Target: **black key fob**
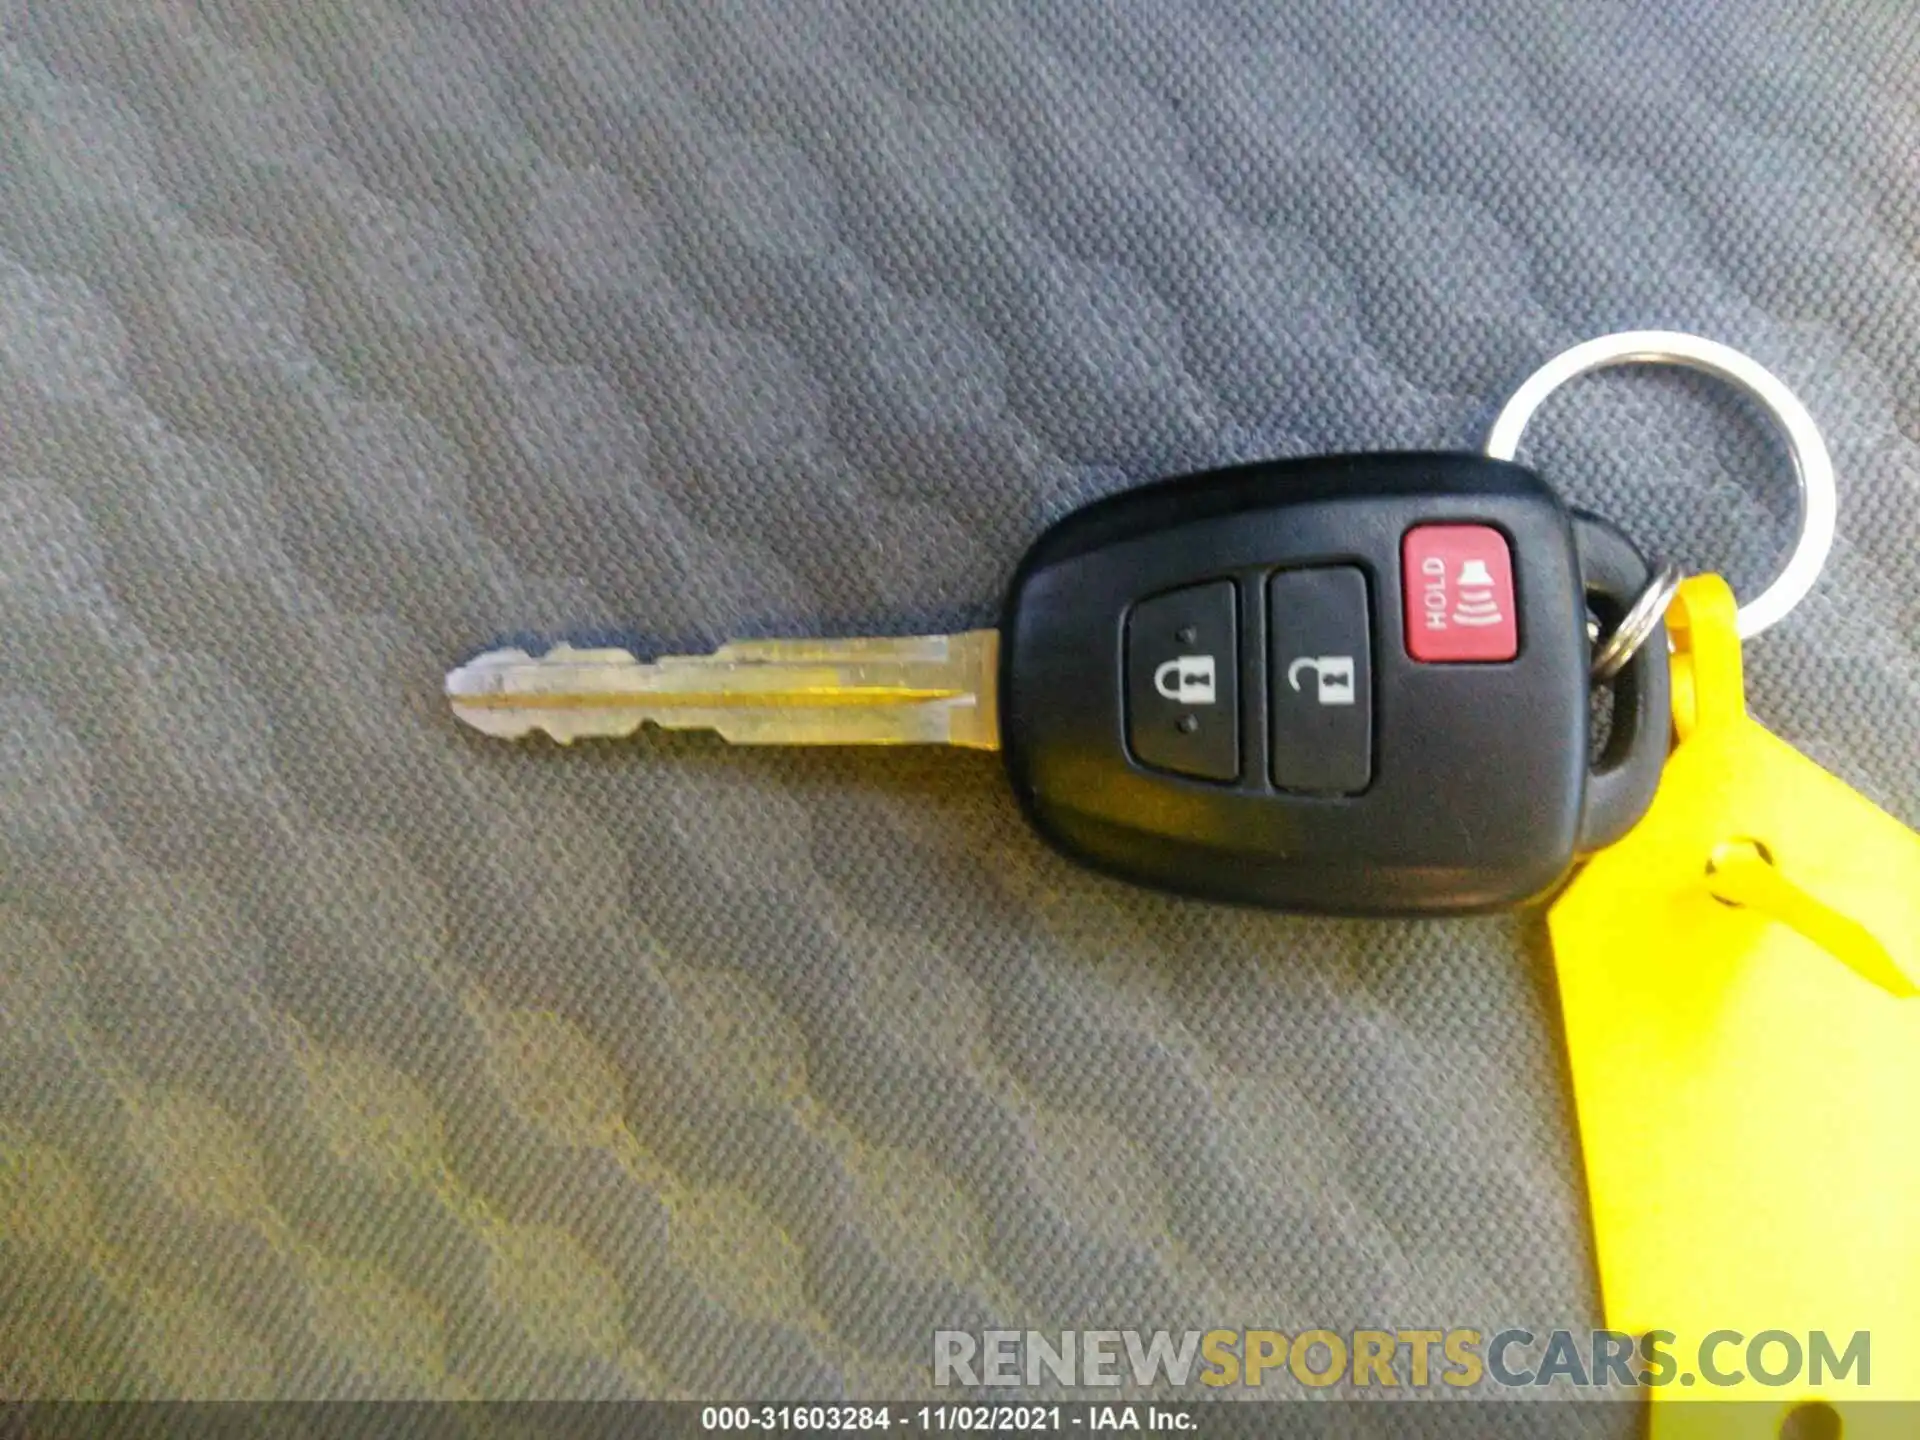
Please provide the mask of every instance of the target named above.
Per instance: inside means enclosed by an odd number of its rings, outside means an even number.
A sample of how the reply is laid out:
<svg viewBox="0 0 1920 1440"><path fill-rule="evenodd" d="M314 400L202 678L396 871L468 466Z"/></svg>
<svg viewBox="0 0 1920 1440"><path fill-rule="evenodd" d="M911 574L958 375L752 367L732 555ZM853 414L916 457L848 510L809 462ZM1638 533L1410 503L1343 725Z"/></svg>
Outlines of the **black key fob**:
<svg viewBox="0 0 1920 1440"><path fill-rule="evenodd" d="M1011 583L1002 626L1001 723L1010 781L1033 824L1064 853L1131 881L1188 894L1294 910L1357 914L1471 912L1540 898L1563 882L1579 855L1619 838L1649 806L1669 746L1668 655L1658 636L1618 676L1608 746L1592 759L1589 613L1616 619L1650 579L1646 562L1611 524L1568 508L1532 470L1473 454L1411 453L1318 457L1240 467L1166 481L1114 496L1065 517L1034 543Z"/></svg>

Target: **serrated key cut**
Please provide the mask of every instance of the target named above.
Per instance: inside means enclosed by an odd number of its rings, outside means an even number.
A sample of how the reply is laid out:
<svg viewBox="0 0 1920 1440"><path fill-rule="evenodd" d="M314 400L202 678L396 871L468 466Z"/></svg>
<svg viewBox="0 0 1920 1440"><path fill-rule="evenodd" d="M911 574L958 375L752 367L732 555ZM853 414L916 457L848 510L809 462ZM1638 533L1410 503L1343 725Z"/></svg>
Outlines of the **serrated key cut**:
<svg viewBox="0 0 1920 1440"><path fill-rule="evenodd" d="M515 740L539 731L564 744L580 739L627 737L648 722L666 729L711 730L735 745L944 744L990 750L999 748L997 681L999 633L980 630L940 636L738 641L703 656L671 656L644 663L625 650L558 645L538 656L516 647L488 652L450 672L444 685L456 717L485 734Z"/></svg>

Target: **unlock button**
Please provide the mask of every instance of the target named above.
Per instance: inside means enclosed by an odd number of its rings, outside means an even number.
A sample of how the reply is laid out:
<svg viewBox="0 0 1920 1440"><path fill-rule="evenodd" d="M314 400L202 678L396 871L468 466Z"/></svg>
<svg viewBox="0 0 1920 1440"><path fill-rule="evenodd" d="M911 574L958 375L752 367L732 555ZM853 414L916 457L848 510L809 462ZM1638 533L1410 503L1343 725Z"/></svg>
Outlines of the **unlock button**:
<svg viewBox="0 0 1920 1440"><path fill-rule="evenodd" d="M1274 784L1282 790L1323 795L1354 794L1366 790L1372 778L1371 643L1367 582L1364 573L1354 566L1327 566L1280 572L1269 585L1272 766Z"/></svg>
<svg viewBox="0 0 1920 1440"><path fill-rule="evenodd" d="M1126 622L1126 732L1129 752L1140 765L1203 780L1232 781L1239 775L1238 633L1234 582L1220 581L1187 587L1141 601L1132 607Z"/></svg>

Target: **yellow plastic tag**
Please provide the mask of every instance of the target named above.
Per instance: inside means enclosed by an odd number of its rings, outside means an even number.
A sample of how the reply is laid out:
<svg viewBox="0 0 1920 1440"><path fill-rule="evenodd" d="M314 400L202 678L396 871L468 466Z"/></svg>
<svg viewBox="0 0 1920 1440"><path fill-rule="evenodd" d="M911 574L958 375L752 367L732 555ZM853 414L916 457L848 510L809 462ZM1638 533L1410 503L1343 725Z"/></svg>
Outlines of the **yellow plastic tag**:
<svg viewBox="0 0 1920 1440"><path fill-rule="evenodd" d="M1847 1438L1920 1434L1920 1409L1858 1402L1920 1399L1920 998L1920 837L1754 722L1745 713L1734 601L1724 582L1712 576L1688 580L1671 608L1676 746L1649 814L1623 841L1592 859L1550 913L1609 1328L1633 1332L1670 1331L1677 1372L1695 1373L1703 1343L1720 1331L1713 1373L1655 1388L1651 1435L1775 1436L1793 1407L1818 1397L1839 1412ZM1868 1367L1827 1365L1817 1384L1810 1365L1814 1331L1841 1357L1861 1331L1869 1334ZM1759 1371L1792 1378L1769 1384L1749 1367L1748 1341L1770 1330L1794 1333L1804 1353L1796 1368L1785 1342L1770 1342ZM1731 1398L1765 1403L1732 1407L1670 1403Z"/></svg>

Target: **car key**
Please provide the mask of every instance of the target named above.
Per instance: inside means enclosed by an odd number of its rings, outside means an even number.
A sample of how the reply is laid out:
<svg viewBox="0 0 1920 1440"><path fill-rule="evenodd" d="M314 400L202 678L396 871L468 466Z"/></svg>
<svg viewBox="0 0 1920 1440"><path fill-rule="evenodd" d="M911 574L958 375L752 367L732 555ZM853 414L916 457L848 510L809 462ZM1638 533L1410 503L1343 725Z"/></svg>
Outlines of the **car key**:
<svg viewBox="0 0 1920 1440"><path fill-rule="evenodd" d="M643 724L715 730L736 743L944 743L1003 750L1013 791L1035 828L1067 855L1137 883L1215 899L1337 914L1470 912L1525 901L1555 889L1580 855L1621 836L1649 805L1667 749L1667 663L1659 647L1643 647L1619 674L1607 748L1590 758L1589 610L1616 619L1649 582L1648 565L1611 524L1568 508L1532 470L1468 453L1316 456L1209 472L1127 490L1068 515L1042 534L1016 569L998 630L929 637L744 642L645 665L621 650L494 651L449 674L446 690L460 719L490 734L515 738L539 729L560 740L630 734Z"/></svg>

